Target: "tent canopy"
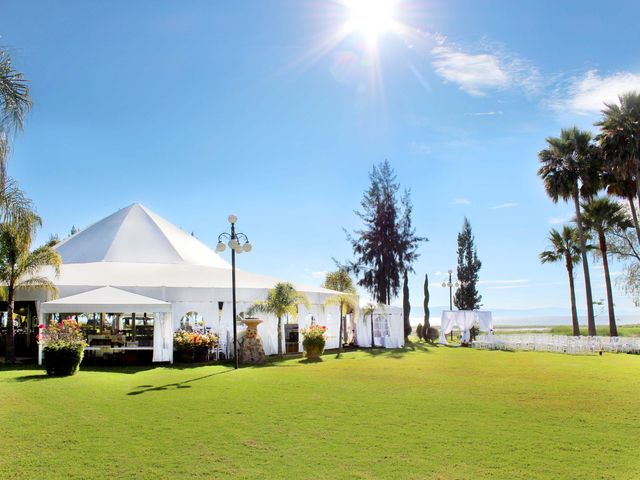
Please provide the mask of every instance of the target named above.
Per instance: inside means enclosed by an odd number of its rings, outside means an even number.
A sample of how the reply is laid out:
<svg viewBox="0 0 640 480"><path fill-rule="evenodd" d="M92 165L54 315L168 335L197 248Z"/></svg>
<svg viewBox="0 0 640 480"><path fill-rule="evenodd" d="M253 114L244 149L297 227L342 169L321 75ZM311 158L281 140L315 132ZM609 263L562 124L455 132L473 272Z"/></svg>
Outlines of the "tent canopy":
<svg viewBox="0 0 640 480"><path fill-rule="evenodd" d="M98 312L119 313L141 312L142 311L152 313L165 312L171 312L171 305L170 303L107 286L86 292L46 302L42 304L42 313Z"/></svg>

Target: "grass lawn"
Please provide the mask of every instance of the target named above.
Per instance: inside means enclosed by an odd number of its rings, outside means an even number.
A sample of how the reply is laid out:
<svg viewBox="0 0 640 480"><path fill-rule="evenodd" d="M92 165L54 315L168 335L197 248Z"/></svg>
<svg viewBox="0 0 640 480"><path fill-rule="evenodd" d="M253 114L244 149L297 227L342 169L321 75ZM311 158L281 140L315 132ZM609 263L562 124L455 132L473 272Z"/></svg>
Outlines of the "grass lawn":
<svg viewBox="0 0 640 480"><path fill-rule="evenodd" d="M346 353L340 360L329 354L322 363L305 364L294 358L269 366L231 370L224 366L82 371L70 378L48 378L35 369L0 369L0 443L0 478L224 478L291 479L384 478L623 479L640 479L640 458L637 448L640 430L640 357L627 355L577 356L531 352L493 352L456 348L419 348L413 350Z"/></svg>

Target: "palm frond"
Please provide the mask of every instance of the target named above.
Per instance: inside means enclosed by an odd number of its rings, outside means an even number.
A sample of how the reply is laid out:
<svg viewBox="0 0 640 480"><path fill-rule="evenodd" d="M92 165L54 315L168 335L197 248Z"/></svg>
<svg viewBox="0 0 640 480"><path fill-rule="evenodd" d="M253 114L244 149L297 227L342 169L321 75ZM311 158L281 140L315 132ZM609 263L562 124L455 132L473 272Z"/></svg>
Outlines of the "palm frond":
<svg viewBox="0 0 640 480"><path fill-rule="evenodd" d="M0 129L5 130L21 130L23 125L26 114L30 109L32 104L29 92L28 82L21 73L16 71L13 67L11 57L7 51L0 49Z"/></svg>

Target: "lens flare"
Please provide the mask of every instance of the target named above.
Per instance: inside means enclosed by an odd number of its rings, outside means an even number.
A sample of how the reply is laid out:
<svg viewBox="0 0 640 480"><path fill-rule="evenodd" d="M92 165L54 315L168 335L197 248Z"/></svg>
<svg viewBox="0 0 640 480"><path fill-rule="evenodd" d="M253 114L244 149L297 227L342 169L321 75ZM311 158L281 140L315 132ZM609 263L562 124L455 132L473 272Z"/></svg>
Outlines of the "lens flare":
<svg viewBox="0 0 640 480"><path fill-rule="evenodd" d="M376 44L379 35L387 31L395 29L395 0L348 0L345 4L349 10L350 14L349 20L347 26L348 31L362 34L368 44Z"/></svg>

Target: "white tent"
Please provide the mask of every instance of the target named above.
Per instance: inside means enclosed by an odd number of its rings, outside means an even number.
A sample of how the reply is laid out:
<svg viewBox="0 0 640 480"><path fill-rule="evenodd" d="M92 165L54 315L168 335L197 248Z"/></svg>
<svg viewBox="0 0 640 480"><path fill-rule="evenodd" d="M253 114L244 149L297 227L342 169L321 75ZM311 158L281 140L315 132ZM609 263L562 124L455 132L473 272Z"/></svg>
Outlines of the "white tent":
<svg viewBox="0 0 640 480"><path fill-rule="evenodd" d="M231 266L216 253L194 237L139 204L133 204L112 214L63 241L55 247L60 254L63 262L60 275L56 277L52 269L42 272L54 281L58 289L60 300L103 287L114 287L123 291L166 302L171 305L172 327L175 331L186 313L194 312L201 316L207 327L219 332L222 338L226 338L232 330ZM298 318L301 328L311 315L320 324L328 325L329 330L327 348L336 348L338 344L338 306L324 306L325 301L337 292L314 286L294 284L297 289L307 295L312 306L308 310L302 306ZM237 269L237 313L245 311L254 301L266 298L268 290L278 283L278 279ZM264 323L259 326L259 332L263 337L267 354L276 353L277 323L275 318L262 316ZM36 309L40 309L40 304L50 299L45 292L21 291L17 300L36 300ZM103 311L113 312L113 308L102 305ZM222 312L218 312L218 302L224 302ZM241 255L236 261L241 265L245 257Z"/></svg>
<svg viewBox="0 0 640 480"><path fill-rule="evenodd" d="M491 333L493 332L493 328L492 315L490 311L480 311L462 310L454 311L451 310L447 311L443 311L441 317L441 323L439 343L444 345L448 344L445 336L452 331L455 326L459 327L462 335L460 341L468 343L470 340L470 330L477 321L479 325L480 331Z"/></svg>
<svg viewBox="0 0 640 480"><path fill-rule="evenodd" d="M356 340L357 346L367 347L371 347L372 323L373 320L373 331L375 346L389 348L398 348L404 346L404 324L403 311L401 307L380 304L376 305L372 313L363 314L364 309L368 304L365 302L360 302L360 317L354 321L355 325Z"/></svg>
<svg viewBox="0 0 640 480"><path fill-rule="evenodd" d="M118 313L144 312L154 314L153 353L153 362L173 361L173 332L171 318L171 304L166 302L110 287L103 287L94 290L46 302L41 305L40 316L50 313L101 312ZM42 353L40 349L39 354L39 364L42 360Z"/></svg>

